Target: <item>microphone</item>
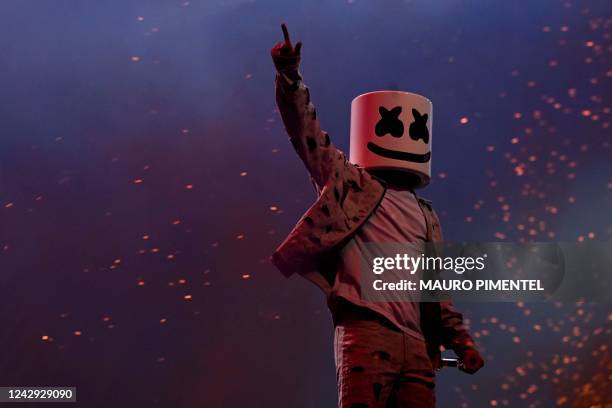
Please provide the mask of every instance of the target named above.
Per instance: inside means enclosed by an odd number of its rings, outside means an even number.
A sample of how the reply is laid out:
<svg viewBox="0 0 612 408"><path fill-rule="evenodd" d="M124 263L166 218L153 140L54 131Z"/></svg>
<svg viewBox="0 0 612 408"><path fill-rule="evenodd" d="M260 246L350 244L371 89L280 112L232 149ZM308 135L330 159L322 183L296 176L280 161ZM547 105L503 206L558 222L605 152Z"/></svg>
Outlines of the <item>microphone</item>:
<svg viewBox="0 0 612 408"><path fill-rule="evenodd" d="M457 358L442 358L441 361L441 366L440 368L448 367L459 368L459 369L463 367L463 361Z"/></svg>

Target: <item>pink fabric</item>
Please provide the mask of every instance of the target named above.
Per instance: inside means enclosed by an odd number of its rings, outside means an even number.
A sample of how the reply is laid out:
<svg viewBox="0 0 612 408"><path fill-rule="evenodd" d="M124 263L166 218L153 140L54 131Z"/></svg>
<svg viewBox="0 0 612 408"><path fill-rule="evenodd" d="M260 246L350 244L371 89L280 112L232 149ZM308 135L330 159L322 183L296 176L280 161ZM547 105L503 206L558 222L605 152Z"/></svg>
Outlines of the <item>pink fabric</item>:
<svg viewBox="0 0 612 408"><path fill-rule="evenodd" d="M394 407L435 408L435 374L424 343L403 332L388 326L377 320L365 320L360 319L341 319L335 329L335 340L334 347L338 388L338 408L387 408Z"/></svg>
<svg viewBox="0 0 612 408"><path fill-rule="evenodd" d="M416 197L412 191L388 188L382 202L370 218L342 249L340 255L340 262L331 295L343 298L356 305L365 307L384 316L405 333L422 340L423 336L420 325L420 316L418 300L409 293L404 292L400 295L386 291L378 294L384 301L371 302L363 298L361 283L364 263L369 265L375 256L390 256L389 249L389 244L406 243L422 243L426 240L427 230L425 219ZM395 280L391 272L386 273L385 279ZM406 278L397 274L396 279Z"/></svg>

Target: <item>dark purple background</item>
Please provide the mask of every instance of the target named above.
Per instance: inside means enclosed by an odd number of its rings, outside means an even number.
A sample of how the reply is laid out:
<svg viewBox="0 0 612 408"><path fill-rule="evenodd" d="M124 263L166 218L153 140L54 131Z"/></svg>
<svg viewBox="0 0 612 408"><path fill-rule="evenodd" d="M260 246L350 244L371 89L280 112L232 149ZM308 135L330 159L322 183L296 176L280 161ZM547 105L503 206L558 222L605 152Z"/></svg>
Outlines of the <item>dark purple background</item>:
<svg viewBox="0 0 612 408"><path fill-rule="evenodd" d="M323 124L337 145L347 152L351 99L362 92L391 88L423 93L434 102L433 184L421 193L432 199L450 240L561 241L610 240L611 229L610 79L611 11L606 1L314 1L21 1L0 2L0 385L77 385L79 406L248 407L332 407L335 403L335 377L332 353L332 327L322 294L300 278L286 280L265 260L315 197L306 175L288 143L275 108L270 47L282 38L279 23L286 20L295 39L304 41L302 68ZM610 374L611 313L609 305L463 304L488 365L474 378L449 370L439 376L438 398L441 407L526 406L587 406L612 400L605 388Z"/></svg>

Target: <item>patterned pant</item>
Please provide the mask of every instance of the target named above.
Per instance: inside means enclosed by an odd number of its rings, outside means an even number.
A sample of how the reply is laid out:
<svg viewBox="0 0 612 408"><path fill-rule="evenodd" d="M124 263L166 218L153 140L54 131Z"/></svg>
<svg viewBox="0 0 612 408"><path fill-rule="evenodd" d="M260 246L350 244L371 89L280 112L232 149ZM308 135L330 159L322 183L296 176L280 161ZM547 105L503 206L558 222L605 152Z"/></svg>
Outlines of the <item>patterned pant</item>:
<svg viewBox="0 0 612 408"><path fill-rule="evenodd" d="M427 354L424 342L400 331L382 320L369 318L343 318L336 322L334 347L340 408L387 408L392 407L415 408L435 408L435 378L431 362Z"/></svg>

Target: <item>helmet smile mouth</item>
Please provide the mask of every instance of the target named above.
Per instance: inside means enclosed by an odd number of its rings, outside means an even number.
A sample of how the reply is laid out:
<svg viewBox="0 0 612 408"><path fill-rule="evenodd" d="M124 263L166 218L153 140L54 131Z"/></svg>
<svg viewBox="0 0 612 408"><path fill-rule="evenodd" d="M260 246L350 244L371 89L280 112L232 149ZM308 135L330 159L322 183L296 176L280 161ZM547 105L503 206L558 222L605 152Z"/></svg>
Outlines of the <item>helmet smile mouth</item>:
<svg viewBox="0 0 612 408"><path fill-rule="evenodd" d="M384 148L372 142L368 142L367 147L371 152L380 156L387 158L418 163L426 163L430 160L431 156L431 151L424 154L418 154L393 150Z"/></svg>

